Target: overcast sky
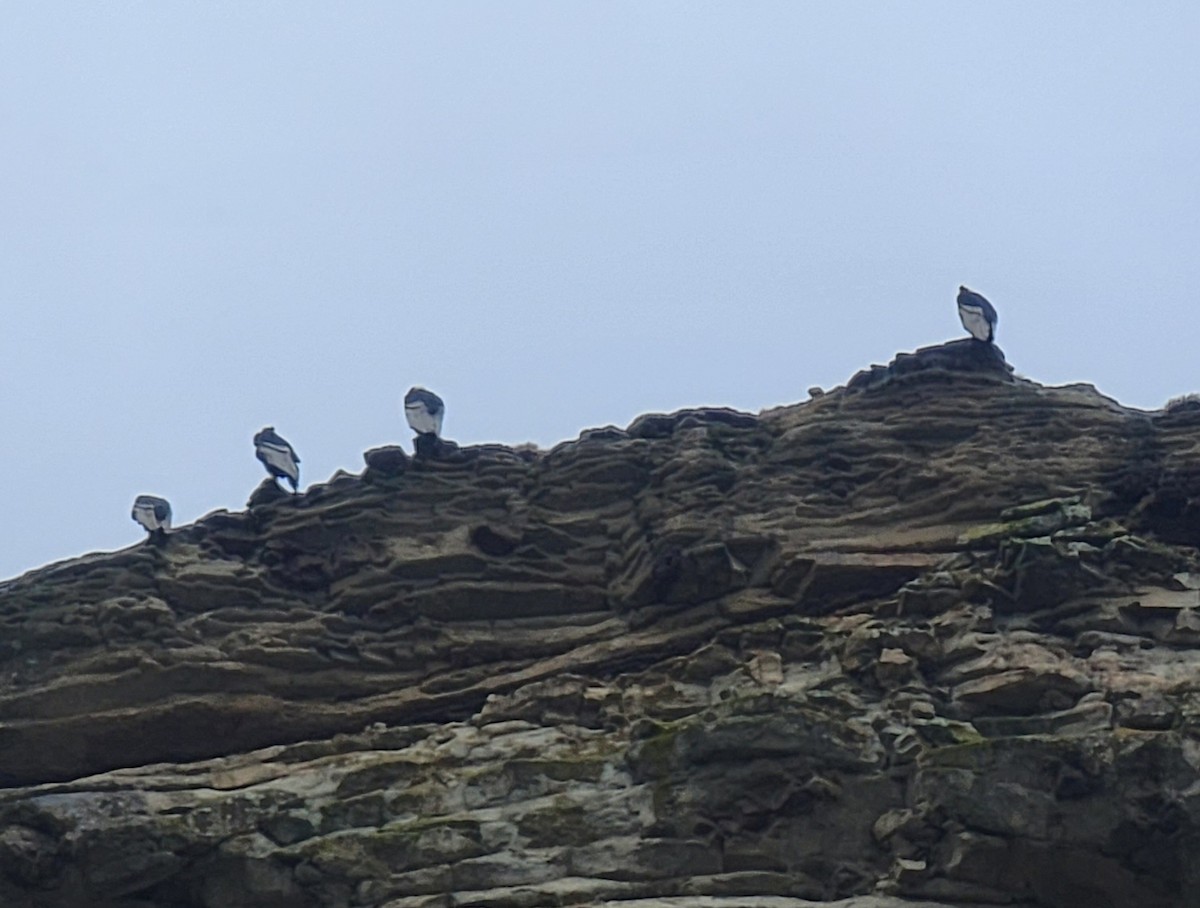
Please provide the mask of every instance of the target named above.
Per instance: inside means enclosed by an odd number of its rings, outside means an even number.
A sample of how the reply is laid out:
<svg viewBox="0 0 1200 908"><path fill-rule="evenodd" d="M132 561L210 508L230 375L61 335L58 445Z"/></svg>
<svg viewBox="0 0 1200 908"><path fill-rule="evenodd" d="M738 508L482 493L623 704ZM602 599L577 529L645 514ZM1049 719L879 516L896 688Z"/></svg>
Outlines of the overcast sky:
<svg viewBox="0 0 1200 908"><path fill-rule="evenodd" d="M23 2L0 6L0 465L4 487L0 578L80 552L123 547L143 538L128 511L142 491L170 498L179 524L243 502L264 475L250 437L269 423L298 448L304 485L361 466L365 448L409 440L399 400L412 383L436 389L448 402L444 434L460 442L554 443L590 427L690 405L728 405L748 410L805 399L808 386L841 384L860 367L962 334L953 301L960 282L986 294L1000 312L998 341L1020 373L1047 383L1088 381L1127 404L1150 408L1198 387L1196 289L1200 284L1200 2L1175 2L512 2Z"/></svg>

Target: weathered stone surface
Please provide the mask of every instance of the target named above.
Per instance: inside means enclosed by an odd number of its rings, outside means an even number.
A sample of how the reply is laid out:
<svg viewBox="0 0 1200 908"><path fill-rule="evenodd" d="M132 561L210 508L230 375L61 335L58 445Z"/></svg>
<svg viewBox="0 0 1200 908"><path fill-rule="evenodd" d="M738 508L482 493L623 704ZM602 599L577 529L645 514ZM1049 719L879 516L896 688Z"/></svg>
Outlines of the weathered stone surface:
<svg viewBox="0 0 1200 908"><path fill-rule="evenodd" d="M364 461L369 470L382 477L394 477L405 471L409 467L410 459L405 451L400 446L385 446L364 452Z"/></svg>
<svg viewBox="0 0 1200 908"><path fill-rule="evenodd" d="M807 402L754 416L716 408L642 417L627 429L593 429L549 452L446 445L368 451L366 470L292 496L264 482L246 513L217 512L173 533L165 545L73 559L0 585L0 905L13 908L548 908L567 905L637 908L930 908L968 905L1055 908L1190 905L1200 888L1200 717L1200 419L1184 408L1153 415L1123 408L1086 386L1046 388L1016 376L997 349L965 340L899 357Z"/></svg>

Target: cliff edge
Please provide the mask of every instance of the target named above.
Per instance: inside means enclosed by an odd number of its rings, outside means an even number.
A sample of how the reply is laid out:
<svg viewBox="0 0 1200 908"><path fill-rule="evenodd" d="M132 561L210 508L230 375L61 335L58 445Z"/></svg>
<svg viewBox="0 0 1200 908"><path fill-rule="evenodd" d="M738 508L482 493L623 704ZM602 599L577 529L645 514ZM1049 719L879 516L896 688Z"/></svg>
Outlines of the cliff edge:
<svg viewBox="0 0 1200 908"><path fill-rule="evenodd" d="M594 906L739 908L995 906L1172 908L1200 902L1200 406L1185 403L1153 414L1124 408L1085 385L1051 388L1017 377L993 349L963 340L901 356L807 402L754 415L713 408L641 417L626 429L596 429L542 454L486 445L415 461L395 447L368 452L362 476L342 475L295 498L256 493L246 512L218 512L172 534L169 542L67 561L0 584L0 902L7 908L390 908Z"/></svg>

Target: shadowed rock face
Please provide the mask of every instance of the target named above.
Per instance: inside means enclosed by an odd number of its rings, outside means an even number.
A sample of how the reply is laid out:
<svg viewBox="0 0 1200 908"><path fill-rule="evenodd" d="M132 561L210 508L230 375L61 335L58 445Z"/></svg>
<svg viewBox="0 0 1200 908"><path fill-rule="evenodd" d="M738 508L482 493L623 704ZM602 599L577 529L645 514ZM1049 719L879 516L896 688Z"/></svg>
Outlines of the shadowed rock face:
<svg viewBox="0 0 1200 908"><path fill-rule="evenodd" d="M488 446L411 459L397 447L371 450L362 477L341 476L300 496L255 494L248 512L213 514L154 546L67 561L0 585L0 905L13 908L283 908L612 905L634 908L799 908L818 902L850 908L956 905L1179 907L1199 892L1200 570L1200 411L1132 412L1085 386L1046 388L1014 376L997 349L966 340L903 356L807 403L754 415L715 409L642 417L627 429L593 430L542 455Z"/></svg>

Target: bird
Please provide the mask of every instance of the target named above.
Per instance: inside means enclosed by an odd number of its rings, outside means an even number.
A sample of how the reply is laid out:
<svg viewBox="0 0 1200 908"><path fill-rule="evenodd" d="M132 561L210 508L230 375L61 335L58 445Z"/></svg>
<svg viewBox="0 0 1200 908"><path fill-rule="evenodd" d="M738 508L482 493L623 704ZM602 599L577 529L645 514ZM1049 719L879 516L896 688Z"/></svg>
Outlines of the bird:
<svg viewBox="0 0 1200 908"><path fill-rule="evenodd" d="M404 407L407 424L419 435L440 436L445 409L443 400L434 393L422 387L415 386L406 393L404 400Z"/></svg>
<svg viewBox="0 0 1200 908"><path fill-rule="evenodd" d="M256 457L262 462L271 476L286 478L291 486L293 493L297 492L299 477L299 466L300 460L292 447L287 441L277 434L272 426L266 426L254 436L254 441Z"/></svg>
<svg viewBox="0 0 1200 908"><path fill-rule="evenodd" d="M132 507L131 517L148 532L151 539L162 540L170 529L172 512L169 502L162 498L151 495L138 495Z"/></svg>
<svg viewBox="0 0 1200 908"><path fill-rule="evenodd" d="M996 310L985 297L960 285L957 302L959 316L965 329L977 340L987 343L993 343L998 316Z"/></svg>

